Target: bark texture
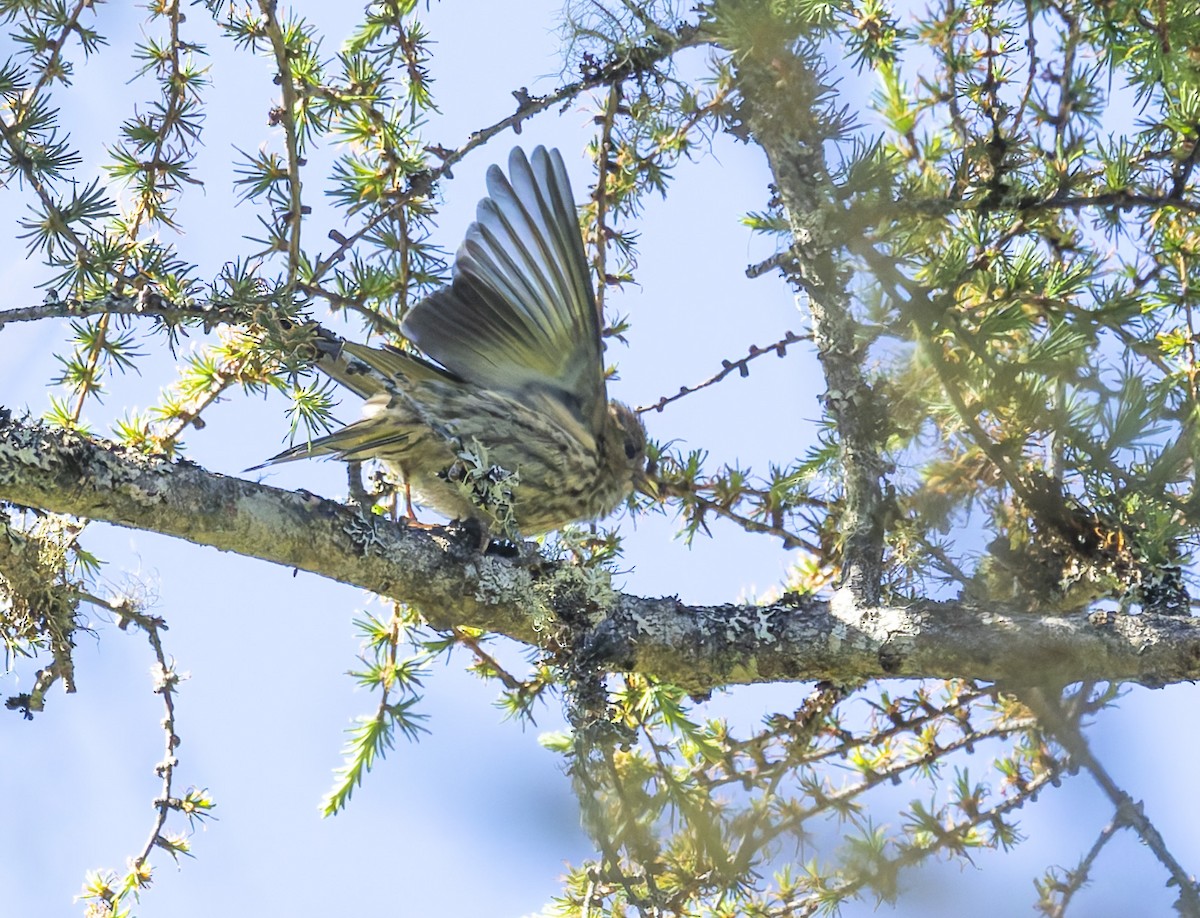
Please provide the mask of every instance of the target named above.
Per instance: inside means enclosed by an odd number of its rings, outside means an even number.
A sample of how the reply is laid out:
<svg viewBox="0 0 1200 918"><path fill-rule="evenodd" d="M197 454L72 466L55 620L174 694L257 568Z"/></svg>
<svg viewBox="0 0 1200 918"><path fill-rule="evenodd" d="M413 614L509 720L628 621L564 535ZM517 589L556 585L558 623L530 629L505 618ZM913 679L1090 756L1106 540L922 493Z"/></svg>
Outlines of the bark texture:
<svg viewBox="0 0 1200 918"><path fill-rule="evenodd" d="M1200 679L1200 619L1104 612L1045 615L960 602L920 603L905 607L862 605L845 589L829 601L790 597L770 605L690 606L674 598L646 598L617 593L569 565L548 561L527 549L515 558L475 552L471 538L451 528L427 530L363 516L357 507L207 471L192 463L144 456L81 435L6 418L0 412L0 500L159 533L318 574L415 605L435 628L465 625L493 631L527 643L572 648L601 670L647 672L700 694L723 685L754 682L826 680L847 684L867 679L969 677L1014 685L1056 685L1082 680L1116 680L1156 685Z"/></svg>

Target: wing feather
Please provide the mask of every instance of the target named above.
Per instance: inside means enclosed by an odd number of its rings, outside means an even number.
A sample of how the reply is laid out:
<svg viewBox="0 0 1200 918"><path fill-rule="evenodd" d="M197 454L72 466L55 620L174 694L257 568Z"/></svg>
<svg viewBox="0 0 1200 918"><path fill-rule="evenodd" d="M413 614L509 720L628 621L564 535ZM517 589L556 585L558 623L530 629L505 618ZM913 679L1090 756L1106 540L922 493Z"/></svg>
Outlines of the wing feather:
<svg viewBox="0 0 1200 918"><path fill-rule="evenodd" d="M559 152L537 147L529 160L520 148L512 150L508 177L495 165L487 172L488 197L479 203L476 219L456 255L452 283L416 305L403 322L404 331L425 353L455 375L475 385L516 393L529 389L555 393L587 424L599 423L606 408L599 323L594 294L566 170Z"/></svg>

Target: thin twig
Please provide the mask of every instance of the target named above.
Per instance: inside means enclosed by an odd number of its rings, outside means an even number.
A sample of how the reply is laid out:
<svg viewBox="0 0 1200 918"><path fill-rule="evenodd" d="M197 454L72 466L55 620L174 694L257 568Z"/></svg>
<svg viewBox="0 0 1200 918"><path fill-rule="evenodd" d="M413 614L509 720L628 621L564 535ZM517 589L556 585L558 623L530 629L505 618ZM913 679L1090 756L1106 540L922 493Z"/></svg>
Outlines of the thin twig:
<svg viewBox="0 0 1200 918"><path fill-rule="evenodd" d="M608 190L612 156L612 135L615 118L621 96L621 81L614 81L610 87L601 121L600 139L597 150L597 180L594 192L596 211L594 242L596 252L594 261L597 278L596 307L600 324L604 325L604 304L608 281L606 265L607 243L608 243L606 221L608 206Z"/></svg>
<svg viewBox="0 0 1200 918"><path fill-rule="evenodd" d="M483 649L481 642L465 629L456 626L451 628L451 632L458 643L464 645L475 655L479 662L488 668L501 682L509 691L520 691L523 687L523 683L506 670L493 656Z"/></svg>
<svg viewBox="0 0 1200 918"><path fill-rule="evenodd" d="M703 382L692 387L684 386L674 395L661 397L656 403L635 409L639 414L650 411L662 412L665 406L695 392L716 384L736 370L743 379L749 375L748 364L755 359L769 353L774 353L781 358L785 356L787 347L792 344L811 340L811 335L797 335L789 330L784 337L764 348L760 348L756 345L751 345L747 355L737 360L722 359L722 370Z"/></svg>
<svg viewBox="0 0 1200 918"><path fill-rule="evenodd" d="M57 37L50 46L50 55L42 69L38 81L26 95L27 98L33 98L46 87L54 76L54 72L64 49L66 41L72 32L76 31L80 17L85 9L94 9L95 0L77 0L76 5L62 27Z"/></svg>
<svg viewBox="0 0 1200 918"><path fill-rule="evenodd" d="M135 294L109 293L104 296L83 300L49 297L40 304L0 311L0 327L8 323L26 322L55 318L79 318L106 314L130 316L148 316L171 321L187 319L203 319L208 327L220 324L244 324L250 320L251 309L244 305L234 305L213 300L182 304L168 300L147 287ZM264 297L261 302L266 303L272 298Z"/></svg>
<svg viewBox="0 0 1200 918"><path fill-rule="evenodd" d="M265 28L270 40L275 57L282 97L279 116L284 129L288 163L288 176L290 203L286 218L290 228L288 239L288 261L287 274L289 291L295 286L301 264L301 233L303 209L301 197L300 158L300 142L295 118L297 99L287 48L276 13L277 5L276 0L259 0L258 4L265 17Z"/></svg>
<svg viewBox="0 0 1200 918"><path fill-rule="evenodd" d="M390 205L371 216L359 229L349 235L330 236L338 245L331 254L315 264L310 282L315 284L363 238L371 233L397 210L414 198L427 196L438 181L451 175L452 168L474 150L509 128L519 131L521 125L538 113L571 100L587 90L612 83L646 71L677 52L700 43L700 32L697 26L683 25L673 36L673 42L660 41L634 49L590 71L581 79L563 86L545 96L532 96L523 90L517 95L520 101L515 113L472 133L466 142L452 150L433 144L425 149L440 160L441 164L412 178L408 191L398 195Z"/></svg>
<svg viewBox="0 0 1200 918"><path fill-rule="evenodd" d="M1135 802L1129 794L1118 785L1091 750L1077 722L1065 716L1058 700L1039 689L1021 692L1018 697L1032 710L1044 727L1066 750L1074 762L1090 774L1115 808L1115 820L1132 828L1170 874L1172 882L1179 888L1179 900L1176 906L1182 914L1193 917L1200 916L1200 892L1195 878L1182 867L1170 851L1158 830L1146 815L1142 802Z"/></svg>
<svg viewBox="0 0 1200 918"><path fill-rule="evenodd" d="M704 497L694 490L678 491L667 485L660 484L661 493L663 497L675 496L694 504L704 512L709 512L735 523L749 532L770 535L780 538L787 550L799 548L819 557L824 554L820 546L799 536L780 526L758 520L740 513L724 503Z"/></svg>
<svg viewBox="0 0 1200 918"><path fill-rule="evenodd" d="M1075 893L1085 885L1089 878L1091 867L1104 847L1117 831L1125 826L1119 815L1102 829L1092 847L1077 867L1070 874L1070 879L1061 891L1061 898L1047 914L1049 918L1064 918L1069 904Z"/></svg>
<svg viewBox="0 0 1200 918"><path fill-rule="evenodd" d="M155 769L161 781L158 797L154 801L155 815L151 831L140 851L130 862L131 873L140 874L155 847L160 846L174 855L179 848L161 834L171 811L184 811L190 818L204 815L203 810L188 810L186 801L173 795L173 784L178 761L174 753L180 742L176 729L176 713L173 699L180 681L186 677L179 674L173 661L169 660L163 645L161 632L168 629L162 617L147 615L138 611L130 600L107 601L94 596L86 596L87 600L108 609L116 618L118 626L124 629L131 623L137 625L146 635L155 656L155 693L162 697L164 715L160 722L164 737L164 757Z"/></svg>

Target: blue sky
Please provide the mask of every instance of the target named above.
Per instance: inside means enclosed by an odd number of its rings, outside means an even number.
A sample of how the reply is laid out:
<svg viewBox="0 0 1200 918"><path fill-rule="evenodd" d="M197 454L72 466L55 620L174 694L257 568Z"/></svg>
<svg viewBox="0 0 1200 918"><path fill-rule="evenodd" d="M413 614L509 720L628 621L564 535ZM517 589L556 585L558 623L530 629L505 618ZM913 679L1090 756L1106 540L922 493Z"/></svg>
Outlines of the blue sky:
<svg viewBox="0 0 1200 918"><path fill-rule="evenodd" d="M401 744L373 773L342 816L322 821L316 808L340 759L343 728L375 703L344 672L354 667L358 642L350 621L372 598L313 576L143 533L96 524L87 530L86 545L109 562L102 577L117 591L131 584L155 596L151 610L169 622L166 647L189 677L178 696L180 783L209 787L218 819L191 839L196 857L177 870L163 857L142 915L278 914L521 915L536 912L557 890L563 863L591 855L562 766L535 738L562 723L556 706L545 707L535 728L501 722L492 688L461 672L462 656L429 679L424 706L433 732L416 745ZM142 637L100 621L77 641L78 695L54 697L34 722L0 718L0 886L5 890L3 915L44 916L80 913L70 902L88 868L121 868L149 831L161 743L159 702L150 692L151 655ZM764 208L769 175L758 150L718 137L711 155L679 169L668 201L650 200L642 219L639 282L614 304L633 319L628 346L608 352L621 371L610 393L636 406L706 378L728 359L806 327L790 292L775 278L746 281L742 269L771 251L737 222L745 211ZM544 93L559 84L558 3L539 0L519 6L484 2L439 4L423 17L435 39L434 90L441 112L429 120L427 140L449 146L512 111L516 87ZM814 439L822 381L812 356L795 347L786 359L761 358L745 381L735 377L646 418L653 436L709 449L711 460L760 467L800 455ZM208 185L186 197L178 246L211 272L242 251L232 240L255 229L252 210L233 207L232 151L280 141L265 118L276 92L267 60L238 55L212 37L213 84L198 171ZM1025 815L1032 842L1013 856L982 855L980 871L937 867L908 875L911 896L896 914L1023 913L1034 897L1030 881L1048 862L1074 863L1107 817L1094 791L1077 779ZM624 523L627 591L715 604L763 591L784 579L790 556L772 543L715 523L713 538L684 547L669 516ZM1096 731L1097 746L1140 794L1185 862L1200 863L1200 843L1171 791L1187 782L1187 751L1166 740L1186 688L1134 693ZM560 146L581 200L590 177L583 150L592 130L590 112L577 105L545 116L473 154L446 184L437 241L453 251L474 212L488 164L505 159L512 144ZM87 65L61 107L86 158L80 177L90 178L130 106L128 47L140 24L129 10L101 7L114 48ZM278 451L287 431L283 398L234 398L207 413L208 427L188 435L188 456L211 470L234 475ZM64 326L45 322L5 328L0 335L0 405L44 411ZM129 404L146 407L175 375L169 355L157 354L138 375L113 379L106 403L89 407L88 418L101 433ZM798 707L808 686L794 685L723 693L707 706L751 726L766 713ZM336 463L300 462L268 471L263 480L333 496L344 493L344 474ZM42 271L14 249L0 263L0 309L36 302ZM347 29L332 4L310 4L332 55ZM28 687L33 671L22 667L0 681L4 696ZM0 228L20 216L21 192L8 190ZM1130 904L1110 895L1088 915L1127 913ZM1146 852L1124 841L1135 869L1155 870ZM350 402L339 414L350 421L358 409ZM926 794L906 786L898 800Z"/></svg>

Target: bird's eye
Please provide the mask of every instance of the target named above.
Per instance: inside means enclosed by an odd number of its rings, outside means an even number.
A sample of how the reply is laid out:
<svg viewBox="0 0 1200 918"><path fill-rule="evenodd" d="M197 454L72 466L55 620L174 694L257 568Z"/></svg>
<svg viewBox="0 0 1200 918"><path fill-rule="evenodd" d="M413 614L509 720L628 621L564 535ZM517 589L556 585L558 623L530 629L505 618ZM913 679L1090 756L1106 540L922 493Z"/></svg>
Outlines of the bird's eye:
<svg viewBox="0 0 1200 918"><path fill-rule="evenodd" d="M636 445L632 440L627 439L624 444L624 449L627 459L632 460L637 456L638 450Z"/></svg>

